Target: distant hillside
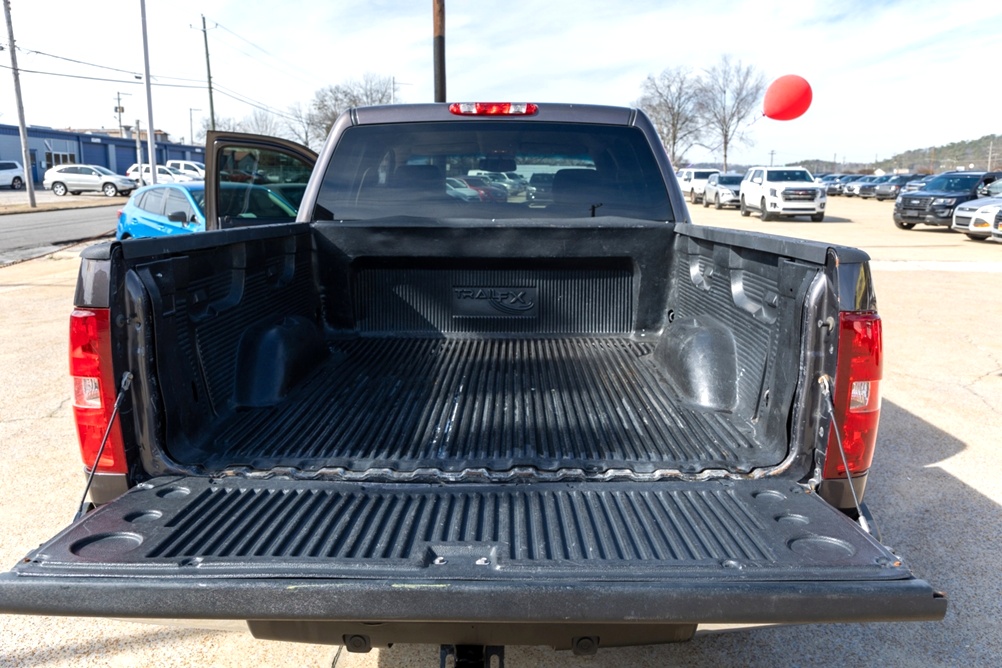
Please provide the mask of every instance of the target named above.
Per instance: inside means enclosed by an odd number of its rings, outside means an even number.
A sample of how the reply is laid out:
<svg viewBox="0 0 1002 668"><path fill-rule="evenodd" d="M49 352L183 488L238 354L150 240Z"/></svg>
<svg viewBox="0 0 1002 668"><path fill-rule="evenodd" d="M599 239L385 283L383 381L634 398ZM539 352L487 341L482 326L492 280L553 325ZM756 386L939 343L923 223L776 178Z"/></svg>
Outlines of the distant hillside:
<svg viewBox="0 0 1002 668"><path fill-rule="evenodd" d="M952 143L945 146L921 148L907 151L876 163L855 163L835 164L831 161L812 159L802 160L792 164L804 165L816 173L831 172L867 172L875 170L932 173L955 169L976 170L1002 170L1002 135L988 135L979 139Z"/></svg>

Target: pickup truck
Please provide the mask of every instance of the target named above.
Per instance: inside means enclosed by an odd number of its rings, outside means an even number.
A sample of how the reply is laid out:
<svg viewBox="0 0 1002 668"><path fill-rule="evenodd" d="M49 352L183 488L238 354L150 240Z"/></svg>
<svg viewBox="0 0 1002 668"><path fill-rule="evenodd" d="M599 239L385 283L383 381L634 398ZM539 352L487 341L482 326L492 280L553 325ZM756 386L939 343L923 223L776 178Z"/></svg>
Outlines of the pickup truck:
<svg viewBox="0 0 1002 668"><path fill-rule="evenodd" d="M71 320L70 361L76 418L90 497L73 523L0 576L0 613L178 620L243 620L257 638L342 644L351 652L396 643L433 643L488 662L507 644L547 645L589 655L599 648L688 640L700 625L938 620L945 614L947 600L879 541L863 500L880 414L881 328L866 254L854 248L695 225L652 122L636 109L579 105L461 103L356 108L340 116L319 156L287 141L219 132L207 138L206 233L109 242L84 250ZM531 173L534 165L553 173L552 202L465 201L445 195L445 178L475 169ZM295 220L250 220L234 214L233 188L219 182L240 170L283 184L310 170Z"/></svg>

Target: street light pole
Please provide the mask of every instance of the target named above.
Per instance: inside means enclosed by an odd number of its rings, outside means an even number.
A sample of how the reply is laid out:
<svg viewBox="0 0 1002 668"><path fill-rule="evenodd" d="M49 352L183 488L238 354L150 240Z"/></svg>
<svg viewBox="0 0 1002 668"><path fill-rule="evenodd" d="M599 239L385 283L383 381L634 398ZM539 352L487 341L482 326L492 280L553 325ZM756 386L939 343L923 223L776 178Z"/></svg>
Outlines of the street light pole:
<svg viewBox="0 0 1002 668"><path fill-rule="evenodd" d="M124 137L124 127L122 121L122 114L124 113L124 109L121 104L121 98L123 95L128 96L132 95L128 93L117 92L116 95L117 106L116 107L116 112L118 117L119 135L120 138Z"/></svg>
<svg viewBox="0 0 1002 668"><path fill-rule="evenodd" d="M157 177L154 128L153 117L148 43L145 0L141 0L141 9L143 42L146 92L148 108L148 146L151 169L151 180L152 184L157 184Z"/></svg>
<svg viewBox="0 0 1002 668"><path fill-rule="evenodd" d="M189 139L192 144L196 143L195 142L193 127L192 113L195 111L201 111L201 109L197 109L189 108L189 128L190 132Z"/></svg>
<svg viewBox="0 0 1002 668"><path fill-rule="evenodd" d="M207 79L209 98L210 126L210 130L215 131L215 121L212 80L207 35L206 21L204 15L202 15L202 29L205 47L207 74Z"/></svg>

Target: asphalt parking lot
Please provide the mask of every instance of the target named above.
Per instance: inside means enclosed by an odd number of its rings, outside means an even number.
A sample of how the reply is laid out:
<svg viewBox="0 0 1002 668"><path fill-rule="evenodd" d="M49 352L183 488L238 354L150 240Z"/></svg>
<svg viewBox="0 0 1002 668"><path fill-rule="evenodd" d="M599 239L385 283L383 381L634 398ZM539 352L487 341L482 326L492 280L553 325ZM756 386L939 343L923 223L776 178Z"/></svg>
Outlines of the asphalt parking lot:
<svg viewBox="0 0 1002 668"><path fill-rule="evenodd" d="M976 242L941 228L896 229L890 220L892 203L831 198L825 223L812 223L807 219L767 222L697 205L690 209L695 222L859 246L870 253L884 331L883 409L878 448L866 493L886 542L901 554L917 574L948 593L951 605L945 620L937 623L837 625L774 628L706 635L681 645L602 650L586 659L544 648L507 648L506 666L842 666L851 665L992 666L1002 664L1002 580L998 576L1002 514L1002 442L1002 313L997 296L1002 274L1002 243ZM5 467L0 496L0 568L6 569L69 522L84 488L68 397L66 336L77 265L76 252L61 252L49 257L0 268L0 388L0 451ZM359 655L331 646L257 641L245 633L167 627L114 620L0 616L0 666L367 666L438 666L438 646L406 645Z"/></svg>

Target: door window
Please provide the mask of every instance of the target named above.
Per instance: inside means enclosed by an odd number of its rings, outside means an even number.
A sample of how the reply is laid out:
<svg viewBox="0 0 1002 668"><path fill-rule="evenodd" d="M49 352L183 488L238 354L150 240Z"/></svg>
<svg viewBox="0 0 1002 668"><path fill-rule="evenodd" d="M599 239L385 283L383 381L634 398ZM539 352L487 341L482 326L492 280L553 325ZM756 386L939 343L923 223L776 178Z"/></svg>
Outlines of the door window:
<svg viewBox="0 0 1002 668"><path fill-rule="evenodd" d="M188 223L193 221L195 212L189 201L182 192L172 189L168 189L163 208L164 213L168 216L177 212L183 212L185 215L185 219Z"/></svg>

